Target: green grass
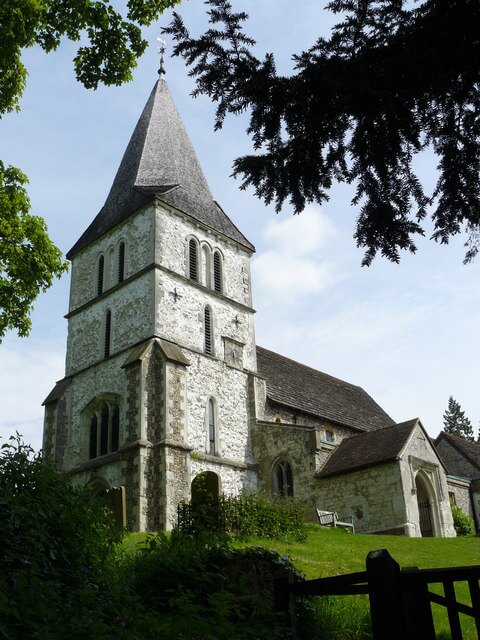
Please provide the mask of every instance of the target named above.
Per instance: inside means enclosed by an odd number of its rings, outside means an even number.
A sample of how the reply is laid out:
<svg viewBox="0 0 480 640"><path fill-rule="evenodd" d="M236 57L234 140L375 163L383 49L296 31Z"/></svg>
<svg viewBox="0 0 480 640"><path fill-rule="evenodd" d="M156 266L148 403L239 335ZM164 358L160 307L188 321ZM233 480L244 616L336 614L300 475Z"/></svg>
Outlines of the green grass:
<svg viewBox="0 0 480 640"><path fill-rule="evenodd" d="M329 529L313 526L309 528L309 539L304 543L293 543L279 542L260 539L249 540L248 545L266 546L290 557L294 564L305 574L308 579L355 572L365 570L365 562L368 551L385 548L401 567L414 566L421 568L431 568L480 564L480 538L411 538L396 536L384 536L355 534L339 529ZM363 613L368 613L368 599L362 595L349 598L332 598L336 603L332 608L331 615L341 617L341 613L345 608L347 617L351 607L355 628L362 613L357 608L363 608ZM446 610L434 604L433 608L437 637L449 638ZM476 640L477 636L473 619L461 615L464 637L469 640ZM456 588L457 597L462 603L471 604L467 584L460 582ZM360 632L356 632L352 629L351 635L337 636L342 639L366 637ZM442 594L442 586L436 591Z"/></svg>
<svg viewBox="0 0 480 640"><path fill-rule="evenodd" d="M359 534L354 535L341 529L330 529L311 525L309 529L309 536L305 543L275 541L257 538L244 543L234 542L235 546L262 546L275 550L283 555L288 555L295 565L309 579L363 571L367 554L372 550L386 548L394 559L403 567L431 568L480 564L480 538L411 538L396 536L383 536ZM366 596L320 598L321 626L317 637L332 640L362 640L370 637L368 625L369 615L368 600ZM447 616L445 608L433 605L437 636L441 640L449 638ZM464 640L477 640L473 619L461 615ZM461 583L456 587L457 597L462 603L471 604L466 583ZM145 534L129 534L124 546L132 548L145 538ZM442 588L438 587L438 593L442 593Z"/></svg>

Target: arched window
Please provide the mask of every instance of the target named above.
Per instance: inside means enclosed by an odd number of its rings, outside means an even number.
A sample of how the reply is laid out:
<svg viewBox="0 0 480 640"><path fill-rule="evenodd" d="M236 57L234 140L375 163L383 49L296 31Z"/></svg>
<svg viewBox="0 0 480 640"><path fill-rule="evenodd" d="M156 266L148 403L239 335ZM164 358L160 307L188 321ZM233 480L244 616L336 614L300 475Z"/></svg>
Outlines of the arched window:
<svg viewBox="0 0 480 640"><path fill-rule="evenodd" d="M210 249L207 245L203 245L201 250L202 260L202 282L206 287L211 288L211 256Z"/></svg>
<svg viewBox="0 0 480 640"><path fill-rule="evenodd" d="M282 497L293 496L293 476L290 464L285 460L280 460L275 463L273 470L272 485L273 493Z"/></svg>
<svg viewBox="0 0 480 640"><path fill-rule="evenodd" d="M189 272L189 278L195 281L198 281L199 270L198 269L198 248L196 240L192 237L189 241L188 261L189 265L188 274Z"/></svg>
<svg viewBox="0 0 480 640"><path fill-rule="evenodd" d="M103 401L96 407L91 416L89 426L89 458L92 459L117 451L119 447L119 432L120 430L119 409L118 405Z"/></svg>
<svg viewBox="0 0 480 640"><path fill-rule="evenodd" d="M99 256L97 267L97 295L99 295L103 292L104 286L104 272L105 260L103 254Z"/></svg>
<svg viewBox="0 0 480 640"><path fill-rule="evenodd" d="M218 293L223 293L223 278L222 259L221 255L219 251L215 251L213 257L213 262L214 290Z"/></svg>
<svg viewBox="0 0 480 640"><path fill-rule="evenodd" d="M207 418L208 440L208 445L207 452L211 455L217 455L218 451L217 434L216 416L215 411L215 405L214 401L211 397L208 402L207 409Z"/></svg>
<svg viewBox="0 0 480 640"><path fill-rule="evenodd" d="M123 282L125 273L125 244L122 240L118 246L118 260L117 265L118 283Z"/></svg>
<svg viewBox="0 0 480 640"><path fill-rule="evenodd" d="M212 320L212 315L210 307L206 305L204 312L204 352L209 355L213 355L213 343Z"/></svg>
<svg viewBox="0 0 480 640"><path fill-rule="evenodd" d="M110 310L108 310L105 317L105 321L104 344L104 356L105 358L109 357L111 349L111 335L112 315Z"/></svg>

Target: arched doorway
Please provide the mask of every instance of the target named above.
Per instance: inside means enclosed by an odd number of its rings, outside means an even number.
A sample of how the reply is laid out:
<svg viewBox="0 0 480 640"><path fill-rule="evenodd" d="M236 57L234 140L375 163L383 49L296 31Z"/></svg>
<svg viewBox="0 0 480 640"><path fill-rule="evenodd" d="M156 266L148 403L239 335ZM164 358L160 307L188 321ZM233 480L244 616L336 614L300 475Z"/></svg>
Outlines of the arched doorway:
<svg viewBox="0 0 480 640"><path fill-rule="evenodd" d="M220 479L218 475L210 471L205 471L196 476L192 482L191 487L191 502L193 507L199 506L203 504L210 503L217 501L220 494Z"/></svg>
<svg viewBox="0 0 480 640"><path fill-rule="evenodd" d="M429 492L427 482L421 473L417 473L415 481L419 518L420 529L422 537L433 537L435 533L434 528L434 522L432 510L432 506Z"/></svg>

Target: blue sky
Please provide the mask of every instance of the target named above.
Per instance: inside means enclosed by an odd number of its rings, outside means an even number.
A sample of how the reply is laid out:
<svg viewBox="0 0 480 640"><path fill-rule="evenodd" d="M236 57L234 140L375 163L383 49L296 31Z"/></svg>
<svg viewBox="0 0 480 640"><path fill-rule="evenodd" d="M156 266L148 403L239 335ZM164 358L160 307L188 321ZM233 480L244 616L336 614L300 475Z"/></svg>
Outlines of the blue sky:
<svg viewBox="0 0 480 640"><path fill-rule="evenodd" d="M362 251L356 248L352 237L357 213L350 205L352 191L344 186L334 188L327 206L309 206L301 216L294 216L287 205L279 216L254 197L251 191L242 192L230 175L233 158L250 151L244 117L228 119L222 132L213 133L214 108L207 98L191 99L193 84L182 61L166 59L167 81L215 197L257 249L252 264L257 343L330 374L364 387L397 422L418 416L432 436L439 432L449 395L456 397L477 431L480 418L478 386L480 306L478 292L480 261L463 267L464 238L455 238L448 247L420 239L416 256L404 255L399 266L378 257L371 268L361 268ZM30 74L19 114L10 114L0 121L0 159L21 168L29 177L33 212L46 218L51 237L65 254L102 207L130 136L155 81L158 64L156 41L160 29L156 25L145 32L151 46L139 63L132 83L122 87L88 91L75 81L72 62L76 46L66 42L57 52L47 55L33 48L23 56ZM23 340L10 333L0 346L0 435L6 437L17 430L37 449L41 444L43 412L40 405L57 379L63 378L67 324L63 317L68 308L69 274L39 298L34 308L32 336ZM233 3L250 14L248 33L258 40L257 53L274 52L281 73L292 71L291 54L309 47L320 33L326 33L335 20L316 0L305 0L300 6L287 0ZM185 1L178 9L193 33L200 33L206 22L202 3ZM424 183L431 186L435 180L435 158L427 152L416 163ZM160 24L170 21L166 14Z"/></svg>

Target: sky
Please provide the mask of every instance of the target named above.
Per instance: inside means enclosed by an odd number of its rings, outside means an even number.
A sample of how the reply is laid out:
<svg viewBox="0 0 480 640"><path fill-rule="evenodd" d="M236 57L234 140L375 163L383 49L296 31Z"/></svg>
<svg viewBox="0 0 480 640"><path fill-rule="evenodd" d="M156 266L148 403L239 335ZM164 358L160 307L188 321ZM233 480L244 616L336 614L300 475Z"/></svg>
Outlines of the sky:
<svg viewBox="0 0 480 640"><path fill-rule="evenodd" d="M167 41L166 80L194 146L214 196L256 249L252 269L257 344L364 388L398 422L418 416L432 437L442 429L449 396L456 398L477 431L480 423L479 379L480 345L478 334L480 323L479 279L480 260L464 267L465 237L455 237L448 246L439 245L427 238L418 240L418 254L403 254L399 266L378 257L370 268L361 267L363 250L356 248L353 234L357 211L351 206L352 188L336 185L326 206L310 205L297 217L287 205L279 215L256 198L251 190L243 191L231 176L233 159L251 151L245 116L228 118L222 131L213 133L214 107L207 97L192 99L193 82L182 60L169 58ZM29 177L32 212L45 218L52 240L66 253L102 207L129 139L157 77L159 28L169 23L171 13L166 13L159 23L144 31L151 46L140 60L131 84L89 91L75 81L72 61L77 45L65 42L56 53L46 54L34 47L23 54L29 74L19 113L8 114L0 122L0 159L22 169ZM64 372L69 281L68 273L36 300L31 335L23 339L10 332L0 345L0 436L5 439L18 431L36 450L41 447L43 420L42 402ZM274 52L280 73L289 74L293 69L291 56L311 46L320 34L327 34L335 20L317 0L306 0L299 5L288 0L236 1L232 4L250 14L247 32L257 40L256 55ZM203 4L188 0L177 7L191 32L200 36L206 24ZM417 167L424 184L431 188L435 182L436 157L426 151L417 161Z"/></svg>

